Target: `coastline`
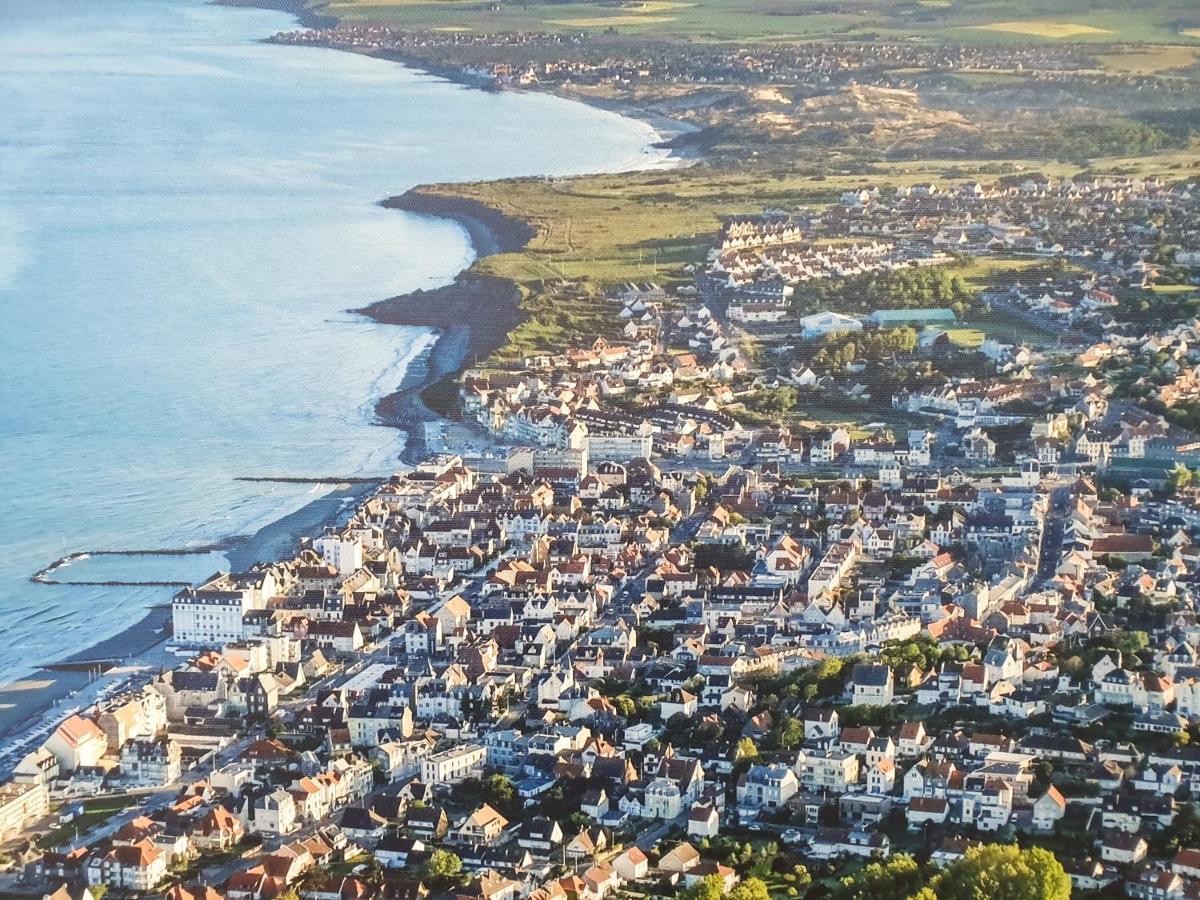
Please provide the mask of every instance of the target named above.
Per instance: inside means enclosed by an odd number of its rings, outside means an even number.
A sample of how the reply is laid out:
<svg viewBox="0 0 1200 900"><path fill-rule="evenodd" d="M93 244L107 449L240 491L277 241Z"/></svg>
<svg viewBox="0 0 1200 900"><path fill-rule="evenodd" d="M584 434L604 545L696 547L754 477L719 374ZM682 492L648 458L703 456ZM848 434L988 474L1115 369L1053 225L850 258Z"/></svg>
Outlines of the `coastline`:
<svg viewBox="0 0 1200 900"><path fill-rule="evenodd" d="M320 28L331 27L337 24L336 17L314 13L307 0L208 0L210 5L262 9L286 13L294 17L301 26L308 28Z"/></svg>
<svg viewBox="0 0 1200 900"><path fill-rule="evenodd" d="M668 158L682 165L691 165L705 159L706 129L628 100L597 97L567 89L528 85L517 87L497 84L492 80L448 64L440 64L418 55L400 50L350 46L335 41L321 40L298 42L283 40L277 35L264 40L269 43L315 47L353 53L388 61L471 88L487 91L503 91L548 95L589 106L649 125L659 138L651 147L670 151ZM246 5L290 11L297 4L304 5L304 0L217 0L211 2L229 5ZM295 15L303 27L315 30L337 26L337 18L315 15L306 9L306 13Z"/></svg>
<svg viewBox="0 0 1200 900"><path fill-rule="evenodd" d="M468 362L488 355L503 344L509 331L524 321L519 286L506 279L477 273L473 264L458 273L450 284L429 290L418 290L379 301L353 311L378 323L433 328L438 335L430 350L408 366L402 385L376 402L375 410L378 423L406 433L402 460L411 464L429 454L425 431L427 423L444 423L448 420L428 406L423 394L440 381L461 371ZM476 261L495 254L520 251L537 233L531 224L469 199L439 196L418 187L380 202L385 207L457 222L468 234L476 252Z"/></svg>
<svg viewBox="0 0 1200 900"><path fill-rule="evenodd" d="M538 234L535 225L471 199L441 196L420 185L379 202L384 207L456 222L467 232L476 253L476 261L456 275L450 284L430 290L418 290L371 303L365 307L348 310L378 323L432 328L437 334L433 346L410 364L399 387L375 401L376 424L403 432L406 443L399 460L410 465L443 448L431 445L426 433L429 425L449 426L452 420L431 408L426 398L431 389L502 346L509 331L525 321L520 287L512 281L476 271L476 262L488 256L521 250ZM666 158L681 166L693 165L705 157L706 130L629 101L592 97L571 91L529 87L504 87L454 65L443 65L400 50L348 46L331 41L291 42L276 35L263 40L268 43L325 48L385 60L474 89L488 91L511 90L549 95L603 110L649 125L659 139L649 146L670 151ZM338 25L336 17L313 15L307 0L209 0L213 3L279 9L292 13L303 27L314 30Z"/></svg>
<svg viewBox="0 0 1200 900"><path fill-rule="evenodd" d="M405 448L399 460L410 464L430 453L425 424L450 422L427 404L423 393L442 380L460 373L469 360L485 357L503 344L509 331L524 321L521 289L509 280L478 273L472 265L459 272L450 284L435 289L394 296L353 311L381 324L419 326L434 329L438 335L428 351L410 363L399 388L375 401L376 423L405 432ZM0 755L0 769L12 765L30 748L26 746L76 706L86 706L103 692L111 692L134 676L174 660L166 648L170 618L170 603L145 607L139 619L118 633L0 686L0 739L10 742ZM232 571L243 570L258 561L273 561L290 555L301 537L316 534L353 510L380 481L372 480L351 484L339 483L334 490L267 525L249 537L229 539L227 553ZM538 232L530 223L474 201L434 195L417 188L380 202L385 207L456 222L467 231L478 258L523 249ZM696 129L639 107L540 90L648 123L662 140L652 146L671 150L671 157L681 161L697 158L685 147L677 150L671 143ZM313 13L305 0L207 0L214 5L267 9L289 13L305 28L321 28L337 23L334 18ZM479 89L489 86L459 70L388 52L366 53ZM351 48L331 46L339 50L357 52Z"/></svg>
<svg viewBox="0 0 1200 900"><path fill-rule="evenodd" d="M165 648L171 615L169 603L147 607L136 622L116 634L47 665L26 676L0 686L0 739L18 739L16 747L5 747L0 765L17 761L9 758L13 750L19 750L48 714L85 702L82 693L120 684L128 677L151 670L171 656ZM380 482L372 481L348 485L344 484L268 524L250 536L232 540L225 551L232 571L239 571L261 561L273 561L290 554L301 537L315 534L349 514ZM93 677L97 671L105 672L98 680Z"/></svg>

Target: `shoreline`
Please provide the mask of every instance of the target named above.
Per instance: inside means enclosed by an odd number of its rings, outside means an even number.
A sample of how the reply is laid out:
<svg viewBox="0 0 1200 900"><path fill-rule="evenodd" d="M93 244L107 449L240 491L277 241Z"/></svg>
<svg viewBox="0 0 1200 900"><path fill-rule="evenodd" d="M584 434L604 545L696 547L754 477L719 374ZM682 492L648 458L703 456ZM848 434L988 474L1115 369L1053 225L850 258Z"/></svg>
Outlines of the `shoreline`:
<svg viewBox="0 0 1200 900"><path fill-rule="evenodd" d="M14 749L19 749L58 706L69 707L74 696L94 685L98 689L151 669L166 656L171 610L169 602L144 608L137 621L118 633L46 665L18 679L0 685L0 739L17 741L16 747L4 747L4 763L16 763L8 757ZM317 533L350 513L383 479L349 485L343 484L268 524L249 536L231 539L224 551L232 571L244 570L257 562L271 562L292 554L300 538ZM97 670L105 673L100 679L91 677Z"/></svg>
<svg viewBox="0 0 1200 900"><path fill-rule="evenodd" d="M337 23L336 17L314 13L306 0L208 0L210 5L259 9L275 11L286 13L295 18L300 25L307 28L319 28L334 27Z"/></svg>
<svg viewBox="0 0 1200 900"><path fill-rule="evenodd" d="M430 193L427 185L418 185L401 194L383 199L379 206L455 222L467 232L477 258L443 287L406 293L347 310L381 324L431 328L436 333L432 346L410 363L398 388L374 401L375 423L402 432L405 444L399 460L412 466L438 449L427 440L427 427L436 424L446 428L453 421L430 407L424 396L429 389L466 368L468 358L475 362L502 346L509 332L524 321L521 289L513 281L474 270L479 260L496 254L521 251L538 233L533 224L476 201ZM324 48L384 60L476 90L537 93L591 106L650 126L658 140L648 146L669 151L666 160L686 167L704 159L705 130L632 102L592 97L562 90L503 86L455 66L437 63L399 50L347 46L331 41L291 42L276 35L263 39L266 43ZM209 0L217 4L275 9L291 13L302 27L315 30L339 25L336 17L313 14L306 0Z"/></svg>
<svg viewBox="0 0 1200 900"><path fill-rule="evenodd" d="M355 54L388 61L470 88L491 92L509 92L547 95L586 105L649 125L659 139L648 146L669 151L668 158L683 166L696 164L705 158L704 139L706 129L628 100L596 97L570 90L532 85L519 86L499 85L492 80L464 70L459 66L437 63L403 50L348 46L334 41L318 40L307 42L279 40L277 35L263 40L282 45L316 47ZM211 0L217 3L277 9L286 9L305 0ZM309 13L297 16L303 27L315 30L336 27L338 23L335 17L322 17ZM325 24L308 24L319 21Z"/></svg>
<svg viewBox="0 0 1200 900"><path fill-rule="evenodd" d="M521 290L514 282L474 271L475 262L492 255L522 250L538 232L533 224L469 199L437 196L418 187L380 202L381 206L458 223L467 232L477 259L445 286L385 298L353 311L380 324L417 326L433 329L437 336L429 349L411 362L398 389L375 400L376 423L403 432L406 442L398 461L412 465L429 453L426 424L448 425L452 421L430 408L423 396L425 390L462 371L468 359L486 356L504 344L508 332L524 321ZM95 701L86 695L122 684L166 655L171 603L147 606L139 619L116 634L0 686L0 739L13 742L0 756L0 769L15 763L33 738L39 737L49 717L79 694L78 706ZM251 536L230 537L223 544L232 572L289 557L302 537L314 535L352 511L381 481L366 478L362 482L339 483L332 491L269 523ZM650 146L671 151L669 158L688 164L702 155L681 139L698 129L635 105L537 90L648 123L660 140ZM291 14L303 28L323 28L336 24L335 18L313 13L305 0L208 0L213 5L267 9ZM478 89L495 89L454 67L441 67L393 52L364 53ZM330 45L330 49L363 53L352 48ZM99 670L108 673L93 680Z"/></svg>
<svg viewBox="0 0 1200 900"><path fill-rule="evenodd" d="M505 342L508 332L524 321L519 287L507 279L475 272L475 263L488 256L522 250L536 234L535 226L470 199L439 196L419 187L381 201L382 206L458 223L468 234L477 256L474 262L457 274L450 284L427 290L417 290L382 300L352 311L381 324L432 328L438 333L431 348L411 363L399 388L375 401L376 422L405 433L405 448L400 458L411 465L429 454L425 431L429 423L443 424L450 421L429 407L422 394L443 379L456 375L471 361L490 354Z"/></svg>

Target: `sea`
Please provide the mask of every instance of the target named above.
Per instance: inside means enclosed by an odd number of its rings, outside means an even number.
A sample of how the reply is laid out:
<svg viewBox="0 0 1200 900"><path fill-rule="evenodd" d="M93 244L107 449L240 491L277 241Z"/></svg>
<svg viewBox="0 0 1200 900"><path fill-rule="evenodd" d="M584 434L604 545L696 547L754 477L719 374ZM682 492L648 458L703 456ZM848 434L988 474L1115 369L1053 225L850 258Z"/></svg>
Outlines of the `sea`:
<svg viewBox="0 0 1200 900"><path fill-rule="evenodd" d="M34 584L31 574L64 555L89 551L195 547L253 531L311 501L328 488L241 481L238 477L380 475L396 471L402 437L372 423L374 399L392 391L434 338L430 330L377 325L347 311L388 296L447 283L475 257L466 232L451 222L380 208L377 201L420 183L613 171L667 164L651 126L547 95L475 90L383 60L332 50L264 44L263 38L297 26L288 14L185 0L5 0L0 7L0 605L0 682L11 681L122 630L172 594L171 588ZM89 557L60 568L54 576L69 581L198 580L223 562L210 554L191 557Z"/></svg>

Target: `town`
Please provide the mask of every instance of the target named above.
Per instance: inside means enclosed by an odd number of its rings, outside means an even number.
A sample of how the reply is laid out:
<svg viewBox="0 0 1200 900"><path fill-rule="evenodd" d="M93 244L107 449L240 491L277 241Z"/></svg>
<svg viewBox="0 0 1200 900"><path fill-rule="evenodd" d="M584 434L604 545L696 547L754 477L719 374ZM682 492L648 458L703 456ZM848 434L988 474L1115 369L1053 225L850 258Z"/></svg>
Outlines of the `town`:
<svg viewBox="0 0 1200 900"><path fill-rule="evenodd" d="M1200 660L1195 587L1200 566L1200 485L1193 484L1200 385L1196 313L1200 231L1195 185L1122 177L1058 180L1030 176L885 189L867 184L822 207L730 219L682 282L625 285L606 296L607 335L579 335L560 351L467 368L454 403L460 424L480 436L478 453L444 449L381 483L336 525L302 540L293 557L213 576L173 597L171 643L182 659L69 716L18 763L0 793L7 889L24 896L349 900L368 897L570 900L666 895L738 898L858 896L870 880L967 877L981 847L1057 864L1074 889L1158 900L1200 893ZM989 283L969 278L983 259Z"/></svg>

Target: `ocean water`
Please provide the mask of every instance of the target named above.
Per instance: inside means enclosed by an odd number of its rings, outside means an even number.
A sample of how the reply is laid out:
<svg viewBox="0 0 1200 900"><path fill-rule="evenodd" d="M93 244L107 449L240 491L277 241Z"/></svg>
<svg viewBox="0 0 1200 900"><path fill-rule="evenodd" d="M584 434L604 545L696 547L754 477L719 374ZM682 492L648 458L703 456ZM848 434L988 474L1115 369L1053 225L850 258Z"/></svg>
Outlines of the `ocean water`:
<svg viewBox="0 0 1200 900"><path fill-rule="evenodd" d="M195 545L250 532L313 498L310 488L234 481L236 476L388 473L401 447L397 432L370 424L373 399L396 388L407 366L433 339L427 330L377 326L344 311L385 296L446 283L474 257L466 234L455 224L378 208L376 201L422 182L574 173L661 164L650 127L554 97L476 92L388 62L327 50L263 45L260 38L295 26L284 13L209 5L199 0L5 0L0 10L0 555L0 683L115 633L170 596L167 589L37 585L29 574L68 552ZM113 556L70 568L73 578L127 580L190 578L211 559L129 561Z"/></svg>

